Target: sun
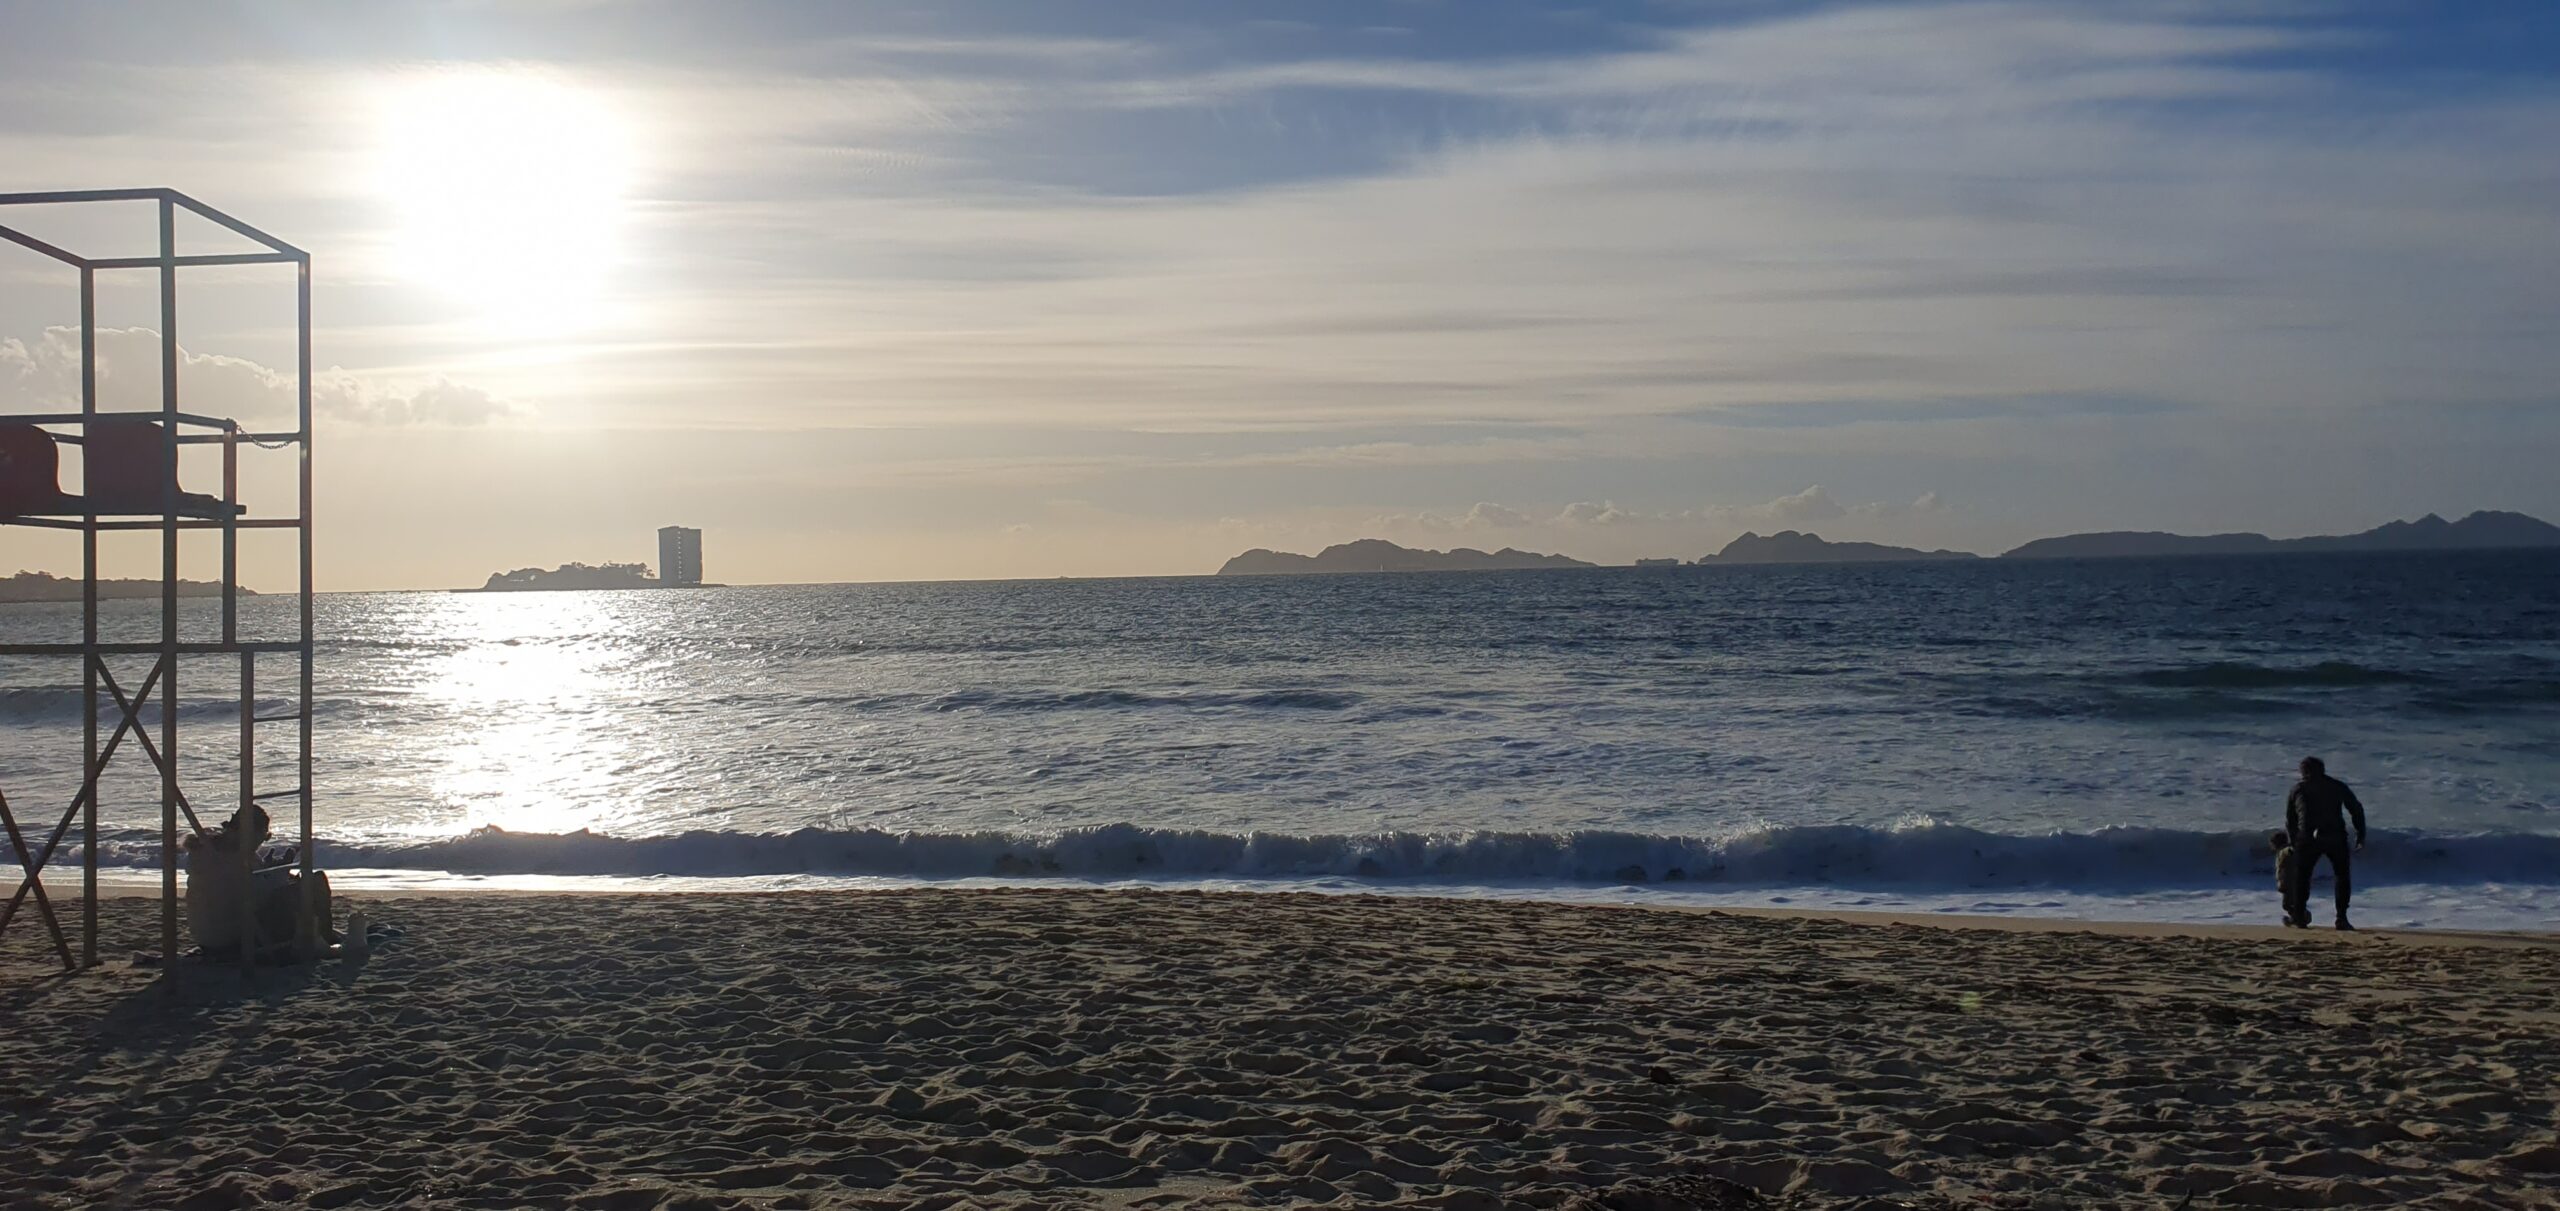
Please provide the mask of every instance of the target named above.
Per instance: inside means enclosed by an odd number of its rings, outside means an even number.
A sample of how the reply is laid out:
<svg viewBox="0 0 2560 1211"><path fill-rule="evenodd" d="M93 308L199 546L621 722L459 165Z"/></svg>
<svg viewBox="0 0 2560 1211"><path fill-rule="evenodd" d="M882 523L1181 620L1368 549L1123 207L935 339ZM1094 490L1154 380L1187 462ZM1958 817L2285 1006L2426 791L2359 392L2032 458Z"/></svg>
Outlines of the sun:
<svg viewBox="0 0 2560 1211"><path fill-rule="evenodd" d="M633 140L626 120L599 96L555 75L519 67L429 71L404 77L382 92L379 107L377 186L395 218L391 255L400 272L451 294L489 315L515 321L538 317L552 324L576 325L590 313L621 252L622 230L633 173Z"/></svg>

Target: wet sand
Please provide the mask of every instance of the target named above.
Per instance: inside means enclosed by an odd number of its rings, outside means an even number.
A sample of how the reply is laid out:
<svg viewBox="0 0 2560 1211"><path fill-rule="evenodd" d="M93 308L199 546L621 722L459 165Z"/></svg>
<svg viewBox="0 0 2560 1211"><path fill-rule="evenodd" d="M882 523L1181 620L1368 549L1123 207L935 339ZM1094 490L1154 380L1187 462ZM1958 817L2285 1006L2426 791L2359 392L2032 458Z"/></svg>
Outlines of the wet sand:
<svg viewBox="0 0 2560 1211"><path fill-rule="evenodd" d="M1621 1208L1755 1205L1918 1207L2376 1205L2560 1207L2560 950L2550 939L1906 921L1417 899L1075 891L908 891L747 896L469 895L363 901L369 914L404 931L365 960L239 979L230 969L129 969L123 957L157 936L149 900L108 902L109 967L66 980L49 976L29 920L0 942L0 1206L30 1206L1142 1207L1283 1205Z"/></svg>

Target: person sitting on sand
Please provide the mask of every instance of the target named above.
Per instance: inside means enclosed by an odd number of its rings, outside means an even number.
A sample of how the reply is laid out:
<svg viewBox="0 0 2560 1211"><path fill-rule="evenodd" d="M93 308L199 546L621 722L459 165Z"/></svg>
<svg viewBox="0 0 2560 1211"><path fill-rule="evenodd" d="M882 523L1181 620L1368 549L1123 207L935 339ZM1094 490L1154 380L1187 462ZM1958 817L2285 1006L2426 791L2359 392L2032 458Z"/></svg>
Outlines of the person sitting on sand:
<svg viewBox="0 0 2560 1211"><path fill-rule="evenodd" d="M2317 757L2305 757L2299 765L2301 779L2286 798L2287 835L2292 842L2294 881L2285 911L2290 926L2306 928L2311 920L2307 903L2312 872L2324 856L2330 862L2335 884L2335 928L2345 931L2354 929L2347 919L2351 890L2348 820L2353 820L2353 850L2363 849L2367 828L2363 806L2346 784L2325 774L2325 763Z"/></svg>
<svg viewBox="0 0 2560 1211"><path fill-rule="evenodd" d="M182 846L188 857L185 905L190 933L205 952L238 952L245 898L254 905L255 929L263 948L294 943L305 913L313 918L316 937L324 943L339 940L330 923L330 892L325 874L315 871L307 884L289 863L295 852L289 847L261 856L259 851L271 835L269 816L252 803L209 833L188 836Z"/></svg>

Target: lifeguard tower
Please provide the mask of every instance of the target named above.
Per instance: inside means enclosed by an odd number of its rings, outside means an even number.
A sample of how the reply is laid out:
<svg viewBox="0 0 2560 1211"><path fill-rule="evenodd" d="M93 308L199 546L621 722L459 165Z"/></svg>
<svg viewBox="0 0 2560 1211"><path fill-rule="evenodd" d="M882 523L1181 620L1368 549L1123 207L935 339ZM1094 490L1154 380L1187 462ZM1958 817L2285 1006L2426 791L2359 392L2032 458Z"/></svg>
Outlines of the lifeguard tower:
<svg viewBox="0 0 2560 1211"><path fill-rule="evenodd" d="M313 544L311 275L309 254L173 189L121 189L0 194L0 240L57 263L78 278L79 410L0 415L0 524L76 531L82 550L80 634L76 641L0 643L0 659L78 663L82 698L82 776L57 815L53 788L0 786L0 825L22 877L0 913L2 935L30 903L66 969L97 965L100 775L117 756L135 749L156 769L160 803L160 941L164 962L180 951L178 865L182 824L195 835L208 829L182 778L180 672L212 664L225 682L235 661L238 704L237 804L258 804L275 816L279 841L288 829L277 808L289 799L297 810L297 863L305 880L312 871ZM179 283L182 270L259 265L292 266L297 356L292 379L299 423L290 431L256 433L234 419L189 412L180 349ZM98 293L100 274L155 273L158 287L159 407L156 411L104 411L99 402ZM294 530L299 544L298 627L289 638L244 639L239 620L239 543L243 530ZM157 638L101 639L100 536L126 533L158 534L161 560ZM92 231L157 215L157 255L90 256L9 226L29 215L61 215L75 207ZM221 563L218 635L181 636L180 561L182 535L218 533ZM290 517L244 516L239 462L244 448L287 451L298 459L298 507ZM43 880L76 827L82 892L77 952ZM288 724L293 727L294 772L289 786L265 787L258 766L260 728ZM185 492L179 482L182 447L220 446L221 495ZM258 714L261 657L290 660L299 689L290 710ZM201 219L240 237L248 251L182 254L178 232L182 215ZM144 715L157 694L156 741ZM118 630L130 631L135 619L118 614ZM101 707L111 724L101 738Z"/></svg>

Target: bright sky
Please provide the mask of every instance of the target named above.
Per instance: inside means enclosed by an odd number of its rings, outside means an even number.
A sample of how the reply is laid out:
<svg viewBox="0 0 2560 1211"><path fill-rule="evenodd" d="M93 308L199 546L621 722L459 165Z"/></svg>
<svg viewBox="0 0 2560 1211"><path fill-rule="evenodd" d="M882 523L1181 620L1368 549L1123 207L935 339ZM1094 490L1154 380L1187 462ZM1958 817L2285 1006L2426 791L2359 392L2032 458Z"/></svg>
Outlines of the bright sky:
<svg viewBox="0 0 2560 1211"><path fill-rule="evenodd" d="M0 63L0 189L173 185L315 252L324 588L451 587L518 565L653 559L658 525L701 526L710 578L732 582L1205 572L1247 546L1305 550L1354 538L1560 551L1600 561L1707 553L1745 528L1984 550L2075 528L2340 532L2419 513L2508 507L2560 519L2560 5L1516 3L1488 0L797 3L213 3L8 5ZM280 416L291 294L285 275L247 268L189 280L183 337L190 410ZM71 278L40 258L0 246L0 405L61 404L77 382ZM110 403L156 403L156 302L146 274L105 301ZM0 569L77 567L67 540L0 532ZM283 587L290 548L250 552L250 584ZM140 252L148 209L125 235L53 228ZM157 547L139 539L120 568L149 571Z"/></svg>

